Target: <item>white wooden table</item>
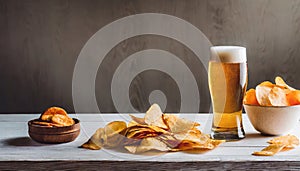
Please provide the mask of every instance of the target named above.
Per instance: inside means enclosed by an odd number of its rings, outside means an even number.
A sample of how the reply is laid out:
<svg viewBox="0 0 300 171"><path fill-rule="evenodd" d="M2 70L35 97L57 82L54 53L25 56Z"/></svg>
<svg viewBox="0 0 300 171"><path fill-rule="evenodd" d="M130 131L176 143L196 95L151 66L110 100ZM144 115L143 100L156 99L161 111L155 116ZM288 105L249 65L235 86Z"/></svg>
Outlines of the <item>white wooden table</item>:
<svg viewBox="0 0 300 171"><path fill-rule="evenodd" d="M165 169L170 170L189 170L212 169L218 170L223 169L284 169L300 169L300 147L293 150L279 153L274 156L268 157L252 156L251 153L260 150L268 145L266 142L274 137L263 136L254 130L245 114L243 117L244 126L246 133L246 138L239 141L225 143L213 150L202 153L192 153L182 152L162 153L130 154L124 151L109 150L105 149L95 151L86 149L78 148L81 144L88 140L95 130L111 121L118 120L130 121L130 117L126 114L72 114L71 116L77 118L81 121L81 132L78 138L73 142L62 144L42 144L35 142L29 138L28 133L27 121L39 117L39 114L0 114L0 170L18 170L22 169L35 170L68 170L72 169L89 170L150 170L161 170ZM197 121L201 124L200 129L207 133L210 129L211 123L211 115L207 114L179 114L182 117ZM295 129L290 132L300 138L300 122ZM143 116L143 114L135 114L138 116Z"/></svg>

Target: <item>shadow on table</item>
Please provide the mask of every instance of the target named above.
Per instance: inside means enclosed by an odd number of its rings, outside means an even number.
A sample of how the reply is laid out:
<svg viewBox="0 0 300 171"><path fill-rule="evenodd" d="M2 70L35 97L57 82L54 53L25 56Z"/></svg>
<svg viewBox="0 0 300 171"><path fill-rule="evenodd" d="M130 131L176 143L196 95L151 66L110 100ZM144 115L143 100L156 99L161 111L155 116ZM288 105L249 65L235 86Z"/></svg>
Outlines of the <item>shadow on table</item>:
<svg viewBox="0 0 300 171"><path fill-rule="evenodd" d="M124 148L120 147L116 147L118 148L111 148L106 150L114 151L119 153L130 154L134 154L146 156L152 156L161 155L165 153L166 152L155 151L151 151L151 150L146 152L140 153L131 153Z"/></svg>
<svg viewBox="0 0 300 171"><path fill-rule="evenodd" d="M274 137L274 135L270 135L258 133L248 133L250 134L246 134L246 138L248 139L255 138L256 139L270 137L270 138Z"/></svg>
<svg viewBox="0 0 300 171"><path fill-rule="evenodd" d="M34 141L29 137L17 137L15 138L11 138L4 140L3 141L4 144L10 146L45 146L45 144L42 144Z"/></svg>
<svg viewBox="0 0 300 171"><path fill-rule="evenodd" d="M108 150L113 151L120 153L128 154L132 154L134 155L148 157L146 156L151 157L151 156L153 157L158 156L169 153L177 153L179 152L193 154L203 154L212 150L201 149L197 149L191 150L180 151L176 152L177 151L172 152L168 152L158 151L152 150L140 153L131 153L124 148L120 148L122 147L118 148L112 148Z"/></svg>

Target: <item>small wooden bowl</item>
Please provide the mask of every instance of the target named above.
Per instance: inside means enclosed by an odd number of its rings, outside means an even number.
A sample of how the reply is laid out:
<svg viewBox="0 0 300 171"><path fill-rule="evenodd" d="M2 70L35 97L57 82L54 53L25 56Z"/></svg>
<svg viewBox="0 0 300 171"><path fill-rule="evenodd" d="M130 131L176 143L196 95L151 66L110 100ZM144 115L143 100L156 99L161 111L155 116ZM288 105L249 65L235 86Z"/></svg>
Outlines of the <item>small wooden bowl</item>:
<svg viewBox="0 0 300 171"><path fill-rule="evenodd" d="M70 126L58 127L52 127L34 124L32 123L35 121L39 121L39 119L36 119L28 121L28 133L31 138L36 141L42 143L64 143L74 141L78 136L80 132L80 122L78 119L72 118L75 122L75 124Z"/></svg>

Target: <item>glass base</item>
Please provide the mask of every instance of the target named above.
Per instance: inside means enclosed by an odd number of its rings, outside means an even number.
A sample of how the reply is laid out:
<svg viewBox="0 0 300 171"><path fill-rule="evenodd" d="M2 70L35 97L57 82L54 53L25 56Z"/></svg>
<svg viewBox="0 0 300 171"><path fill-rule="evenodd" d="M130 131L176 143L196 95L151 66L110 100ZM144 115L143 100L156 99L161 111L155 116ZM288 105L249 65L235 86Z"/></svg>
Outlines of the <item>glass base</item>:
<svg viewBox="0 0 300 171"><path fill-rule="evenodd" d="M218 131L213 129L211 133L211 137L212 139L221 140L231 141L235 141L245 138L245 133L243 129L239 129L238 132L236 129L234 130Z"/></svg>

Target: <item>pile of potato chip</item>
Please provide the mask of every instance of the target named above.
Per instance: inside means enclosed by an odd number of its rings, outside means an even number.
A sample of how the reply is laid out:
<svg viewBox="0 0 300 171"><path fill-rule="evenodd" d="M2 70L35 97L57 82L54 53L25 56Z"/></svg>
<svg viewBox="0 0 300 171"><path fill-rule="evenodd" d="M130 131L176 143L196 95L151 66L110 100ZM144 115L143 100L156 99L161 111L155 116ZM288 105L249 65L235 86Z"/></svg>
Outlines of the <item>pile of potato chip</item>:
<svg viewBox="0 0 300 171"><path fill-rule="evenodd" d="M95 150L103 148L124 148L133 153L140 153L152 150L163 151L172 151L195 150L208 150L213 149L224 141L222 140L211 140L209 135L201 133L197 128L200 124L186 119L180 118L175 115L169 114L163 114L160 108L157 104L153 104L145 114L144 118L140 118L130 115L132 119L128 124L122 121L112 121L103 128L99 128L89 140L80 147Z"/></svg>
<svg viewBox="0 0 300 171"><path fill-rule="evenodd" d="M293 88L286 84L284 80L280 77L276 77L275 80L275 84L272 83L268 81L265 81L258 85L257 85L255 89L249 89L246 93L243 103L246 104L250 105L271 106L286 106L299 105L300 103L300 90L297 90Z"/></svg>
<svg viewBox="0 0 300 171"><path fill-rule="evenodd" d="M33 124L45 126L52 127L57 127L70 126L74 124L75 122L72 118L68 116L67 112L63 109L59 107L50 107L40 116L39 120L34 121Z"/></svg>
<svg viewBox="0 0 300 171"><path fill-rule="evenodd" d="M283 136L277 137L268 141L268 142L270 145L260 151L252 153L252 155L261 156L272 156L281 151L284 151L292 149L299 145L299 140L296 136L292 135L287 135Z"/></svg>

